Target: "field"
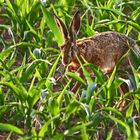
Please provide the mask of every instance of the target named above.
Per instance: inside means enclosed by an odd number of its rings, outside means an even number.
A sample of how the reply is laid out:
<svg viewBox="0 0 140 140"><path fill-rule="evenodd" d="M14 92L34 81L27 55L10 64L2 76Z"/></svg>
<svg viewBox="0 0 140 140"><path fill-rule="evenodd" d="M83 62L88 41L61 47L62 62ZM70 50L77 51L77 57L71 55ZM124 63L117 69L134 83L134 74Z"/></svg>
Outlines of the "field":
<svg viewBox="0 0 140 140"><path fill-rule="evenodd" d="M81 66L85 78L81 78L74 73L65 71L66 67L62 65L61 58L60 47L64 42L63 37L54 19L54 13L68 26L75 12L79 10L81 14L81 27L77 38L89 37L95 35L99 32L112 31L118 32L126 35L133 39L140 46L140 0L49 0L45 1L33 0L0 0L0 86L0 140L56 140L140 140L140 77L139 73L140 59L136 54L132 54L134 60L130 64L132 73L124 69L120 71L121 61L118 62L108 78L98 67L85 61ZM125 83L129 89L123 96L119 89L120 85ZM77 82L81 82L81 88L75 93L70 90ZM126 102L125 106L120 104L125 100ZM88 72L87 67L90 67L91 73ZM125 53L122 60L128 56Z"/></svg>

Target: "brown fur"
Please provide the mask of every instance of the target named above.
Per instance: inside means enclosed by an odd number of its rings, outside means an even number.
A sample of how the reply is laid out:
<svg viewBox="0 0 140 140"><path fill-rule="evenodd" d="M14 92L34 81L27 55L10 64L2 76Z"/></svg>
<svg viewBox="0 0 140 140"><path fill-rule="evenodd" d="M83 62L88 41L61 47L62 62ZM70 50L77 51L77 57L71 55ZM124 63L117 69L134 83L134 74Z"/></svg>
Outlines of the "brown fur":
<svg viewBox="0 0 140 140"><path fill-rule="evenodd" d="M88 62L100 67L104 73L107 73L111 71L119 60L120 60L122 56L130 50L130 51L134 51L139 57L140 55L140 50L133 40L126 36L122 34L114 32L108 32L100 33L94 36L77 40L76 39L80 26L80 14L81 13L77 12L72 19L69 31L67 29L62 21L56 16L55 15L56 22L58 25L65 39L65 43L61 47L62 59L62 63L67 66L67 71L71 71L73 72L78 70L80 66L79 61L78 63L77 56L81 59L81 55ZM123 64L123 68L121 69L124 69L128 67L128 69L130 68L128 59L129 60L131 60L131 53L129 53L128 56ZM80 70L79 76L80 75L81 77L83 75Z"/></svg>
<svg viewBox="0 0 140 140"><path fill-rule="evenodd" d="M122 56L129 50L129 46L133 46L134 44L134 42L132 40L125 36L121 34L113 32L103 32L105 33L100 33L92 37L83 39L81 40L77 40L76 44L79 51L78 55L82 55L89 63L92 63L98 66L105 72L111 71L114 67L115 65Z"/></svg>

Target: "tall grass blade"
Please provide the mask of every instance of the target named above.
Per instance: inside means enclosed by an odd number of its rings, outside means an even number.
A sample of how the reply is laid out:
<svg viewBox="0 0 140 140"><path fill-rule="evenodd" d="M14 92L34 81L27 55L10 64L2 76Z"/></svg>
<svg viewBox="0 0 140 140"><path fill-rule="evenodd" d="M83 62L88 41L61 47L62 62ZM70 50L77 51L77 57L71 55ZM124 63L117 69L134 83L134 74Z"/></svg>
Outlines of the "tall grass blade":
<svg viewBox="0 0 140 140"><path fill-rule="evenodd" d="M53 77L58 63L61 55L59 55L51 68L51 69L47 77L47 79L51 78L52 77ZM47 80L46 83L46 85L49 91L51 90L51 83L48 81L50 80Z"/></svg>
<svg viewBox="0 0 140 140"><path fill-rule="evenodd" d="M4 123L0 123L0 131L4 131L5 133L5 131L9 132L9 131L19 134L19 135L23 135L24 134L22 130L17 127L13 125Z"/></svg>
<svg viewBox="0 0 140 140"><path fill-rule="evenodd" d="M64 40L60 31L57 26L57 24L56 24L54 19L52 15L43 7L42 6L42 11L45 17L47 24L51 30L52 30L57 41L59 46L61 46L64 42Z"/></svg>
<svg viewBox="0 0 140 140"><path fill-rule="evenodd" d="M44 62L51 65L51 64L48 60L39 59L35 60L27 67L27 68L25 72L22 76L21 78L21 82L24 82L22 83L27 82L27 79L28 81L30 77L33 73L35 69L40 63Z"/></svg>

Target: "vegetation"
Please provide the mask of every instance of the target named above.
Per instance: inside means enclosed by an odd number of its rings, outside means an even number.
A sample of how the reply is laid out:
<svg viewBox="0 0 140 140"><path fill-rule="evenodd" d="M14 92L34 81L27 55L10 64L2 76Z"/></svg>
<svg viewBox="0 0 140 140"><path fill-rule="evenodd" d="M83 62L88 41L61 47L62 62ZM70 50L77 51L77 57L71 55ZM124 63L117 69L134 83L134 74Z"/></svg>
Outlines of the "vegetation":
<svg viewBox="0 0 140 140"><path fill-rule="evenodd" d="M138 72L140 61L134 53L133 57L134 63L131 65L133 72L132 76L129 72L123 71L127 77L126 79L122 78L118 72L120 63L116 65L109 79L103 74L100 69L92 64L87 64L81 65L85 78L85 79L79 78L75 73L65 72L65 68L61 63L61 56L59 46L63 44L63 38L53 18L53 12L57 15L68 25L76 10L80 10L82 23L78 38L86 37L96 34L97 32L112 31L120 32L129 36L135 40L139 45L140 35L140 0L55 0L42 1L36 0L0 0L0 35L0 51L1 49L0 57L0 139L15 139L24 140L28 139L37 140L46 139L50 140L75 139L84 140L93 139L100 140L104 139L108 140L113 139L119 139L138 140L140 136L140 77ZM127 83L129 90L125 95L121 95L118 88L123 83ZM75 93L70 90L77 80L82 84L82 88ZM123 99L127 100L128 102L123 111L119 111L117 107L118 105ZM87 72L86 67L89 66L94 74L94 78Z"/></svg>

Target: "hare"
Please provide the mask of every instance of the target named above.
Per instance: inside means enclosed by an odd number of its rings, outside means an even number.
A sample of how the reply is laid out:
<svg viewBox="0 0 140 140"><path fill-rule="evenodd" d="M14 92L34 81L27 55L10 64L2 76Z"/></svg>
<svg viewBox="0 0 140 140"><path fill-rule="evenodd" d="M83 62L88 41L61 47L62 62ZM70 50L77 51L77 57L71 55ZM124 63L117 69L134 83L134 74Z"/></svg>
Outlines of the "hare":
<svg viewBox="0 0 140 140"><path fill-rule="evenodd" d="M130 50L132 51L140 57L140 50L133 40L126 36L122 34L114 32L108 32L98 33L97 35L77 40L77 35L79 31L80 25L80 13L76 12L71 22L69 30L68 30L63 22L55 15L55 20L65 40L64 44L60 47L62 55L62 61L63 65L67 65L67 71L76 71L79 69L80 65L76 57L81 58L81 56L88 62L100 67L103 72L106 73L110 72L115 67L116 63L120 60L122 56ZM129 53L127 59L132 58L130 58L131 53ZM128 64L128 60L127 61L126 65L127 64L124 68L125 69ZM83 73L79 72L79 76L83 75L81 74Z"/></svg>

